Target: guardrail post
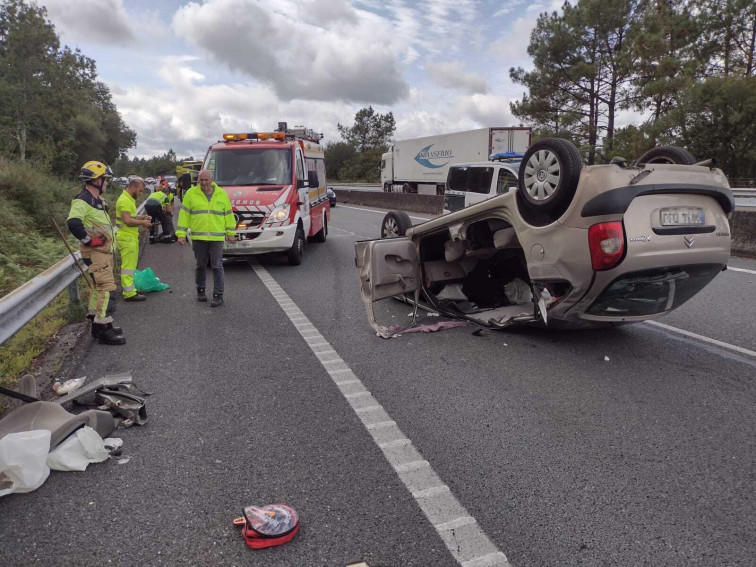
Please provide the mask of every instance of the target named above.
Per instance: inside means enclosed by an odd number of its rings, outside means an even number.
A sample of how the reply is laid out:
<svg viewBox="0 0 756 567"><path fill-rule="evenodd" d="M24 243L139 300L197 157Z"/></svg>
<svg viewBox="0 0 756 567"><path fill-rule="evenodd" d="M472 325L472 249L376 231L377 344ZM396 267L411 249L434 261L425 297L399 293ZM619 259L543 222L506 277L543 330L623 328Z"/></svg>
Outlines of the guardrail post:
<svg viewBox="0 0 756 567"><path fill-rule="evenodd" d="M78 278L72 282L67 286L69 299L68 312L68 318L69 322L77 322L81 320L84 314L85 309L81 302L79 286L79 280Z"/></svg>

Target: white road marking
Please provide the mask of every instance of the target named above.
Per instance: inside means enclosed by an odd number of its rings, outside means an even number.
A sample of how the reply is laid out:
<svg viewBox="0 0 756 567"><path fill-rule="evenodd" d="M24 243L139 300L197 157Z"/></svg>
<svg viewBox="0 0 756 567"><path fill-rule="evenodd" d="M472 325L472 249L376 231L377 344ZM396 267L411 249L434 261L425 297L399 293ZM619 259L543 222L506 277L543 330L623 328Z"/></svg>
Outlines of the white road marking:
<svg viewBox="0 0 756 567"><path fill-rule="evenodd" d="M345 233L348 235L354 236L361 239L365 240L378 239L381 237L379 236L375 237L371 237L362 235L331 225L329 225L329 229L334 229Z"/></svg>
<svg viewBox="0 0 756 567"><path fill-rule="evenodd" d="M406 436L333 348L328 345L328 349L313 351L335 384L415 500L418 505L445 543L450 553L462 567L510 567L507 557L488 537L475 520L456 498ZM323 346L328 343L265 268L255 262L252 267L259 278L280 305L286 305L285 313L300 334L310 346L314 341Z"/></svg>
<svg viewBox="0 0 756 567"><path fill-rule="evenodd" d="M747 273L756 275L756 271L741 268L737 268L728 266L727 271L733 271Z"/></svg>
<svg viewBox="0 0 756 567"><path fill-rule="evenodd" d="M384 211L364 208L349 206L341 205L342 208L357 210L361 211L370 212L378 214L384 215L389 211ZM426 221L430 220L434 217L424 217L412 216L411 214L409 218L417 220Z"/></svg>
<svg viewBox="0 0 756 567"><path fill-rule="evenodd" d="M711 338L678 328L656 321L645 321L645 323L654 326L676 333L684 335L693 338L730 350L756 358L756 351L754 351Z"/></svg>

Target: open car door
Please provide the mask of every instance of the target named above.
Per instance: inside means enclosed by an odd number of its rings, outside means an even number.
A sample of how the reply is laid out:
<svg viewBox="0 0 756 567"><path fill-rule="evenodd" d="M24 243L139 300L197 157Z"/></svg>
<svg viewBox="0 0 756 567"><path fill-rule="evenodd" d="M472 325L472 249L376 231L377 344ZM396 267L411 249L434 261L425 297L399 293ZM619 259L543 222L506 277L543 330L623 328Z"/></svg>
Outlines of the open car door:
<svg viewBox="0 0 756 567"><path fill-rule="evenodd" d="M392 238L379 240L355 242L355 261L359 272L362 298L366 305L369 322L380 336L388 338L402 331L383 327L376 323L373 311L373 303L382 299L413 293L417 304L421 283L421 267L416 246L409 238Z"/></svg>

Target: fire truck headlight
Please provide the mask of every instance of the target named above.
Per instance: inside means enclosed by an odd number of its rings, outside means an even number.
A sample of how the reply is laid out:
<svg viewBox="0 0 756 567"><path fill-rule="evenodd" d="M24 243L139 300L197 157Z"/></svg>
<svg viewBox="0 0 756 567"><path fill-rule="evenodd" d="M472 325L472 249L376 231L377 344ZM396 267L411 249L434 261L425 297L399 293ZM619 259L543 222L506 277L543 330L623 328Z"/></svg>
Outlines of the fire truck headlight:
<svg viewBox="0 0 756 567"><path fill-rule="evenodd" d="M288 220L290 212L290 205L287 203L278 207L272 211L268 218L268 223L279 222L283 222Z"/></svg>

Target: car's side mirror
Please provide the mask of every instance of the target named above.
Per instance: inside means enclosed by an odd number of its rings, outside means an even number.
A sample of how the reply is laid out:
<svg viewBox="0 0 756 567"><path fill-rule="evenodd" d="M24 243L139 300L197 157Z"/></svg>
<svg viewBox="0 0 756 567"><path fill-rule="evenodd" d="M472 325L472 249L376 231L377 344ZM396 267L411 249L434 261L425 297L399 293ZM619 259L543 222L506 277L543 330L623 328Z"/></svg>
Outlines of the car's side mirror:
<svg viewBox="0 0 756 567"><path fill-rule="evenodd" d="M307 180L309 187L314 188L318 187L319 185L318 175L317 172L313 171L308 171L308 176Z"/></svg>

